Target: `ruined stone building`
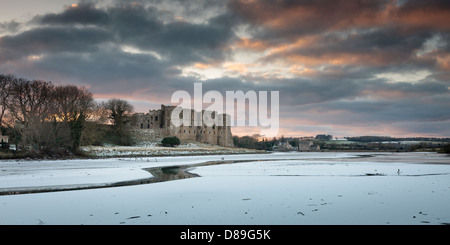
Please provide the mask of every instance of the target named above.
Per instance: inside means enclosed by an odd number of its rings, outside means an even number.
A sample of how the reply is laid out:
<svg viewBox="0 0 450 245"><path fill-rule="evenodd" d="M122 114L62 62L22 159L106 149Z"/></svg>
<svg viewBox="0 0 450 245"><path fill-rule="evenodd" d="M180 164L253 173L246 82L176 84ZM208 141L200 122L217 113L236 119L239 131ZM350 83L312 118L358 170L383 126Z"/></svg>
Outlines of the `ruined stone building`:
<svg viewBox="0 0 450 245"><path fill-rule="evenodd" d="M295 147L294 147L290 144L287 142L279 142L279 143L275 148L274 146L274 150L281 151L290 151L295 150Z"/></svg>
<svg viewBox="0 0 450 245"><path fill-rule="evenodd" d="M310 151L312 146L313 146L313 142L311 141L301 141L299 142L299 146L298 150L301 151Z"/></svg>
<svg viewBox="0 0 450 245"><path fill-rule="evenodd" d="M300 142L299 140L299 145L298 150L301 151L318 151L320 150L320 146L319 145L315 145L312 140L301 140Z"/></svg>
<svg viewBox="0 0 450 245"><path fill-rule="evenodd" d="M203 121L201 126L194 126L194 118L201 118L206 111L198 112L194 110L190 110L191 116L191 121L190 126L182 125L176 128L171 121L171 115L176 106L169 106L161 105L161 109L155 110L151 110L147 113L138 113L134 114L134 120L133 120L135 129L147 132L148 137L153 137L155 138L169 136L177 136L182 141L194 140L205 143L224 146L233 146L233 143L231 131L231 127L227 125L226 121L229 116L224 114L222 117L223 122L222 126L213 125L208 127Z"/></svg>

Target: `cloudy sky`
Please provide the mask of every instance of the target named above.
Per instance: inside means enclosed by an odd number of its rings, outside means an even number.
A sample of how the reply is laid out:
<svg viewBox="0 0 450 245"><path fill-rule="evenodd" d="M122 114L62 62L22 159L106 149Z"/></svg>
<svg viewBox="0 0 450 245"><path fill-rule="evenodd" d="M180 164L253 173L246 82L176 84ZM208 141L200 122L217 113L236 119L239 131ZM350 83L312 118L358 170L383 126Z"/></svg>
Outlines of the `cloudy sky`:
<svg viewBox="0 0 450 245"><path fill-rule="evenodd" d="M173 92L180 90L192 91L194 82L203 82L203 92L210 90L224 91L280 91L280 136L313 136L322 132L339 136L374 135L450 137L450 0L387 0L383 1L355 0L294 1L290 0L226 0L120 1L110 0L88 1L66 0L0 0L0 72L30 79L48 80L57 83L69 83L88 87L98 100L118 97L131 101L138 112L159 108L162 103L169 104ZM258 134L257 128L233 128L233 134Z"/></svg>

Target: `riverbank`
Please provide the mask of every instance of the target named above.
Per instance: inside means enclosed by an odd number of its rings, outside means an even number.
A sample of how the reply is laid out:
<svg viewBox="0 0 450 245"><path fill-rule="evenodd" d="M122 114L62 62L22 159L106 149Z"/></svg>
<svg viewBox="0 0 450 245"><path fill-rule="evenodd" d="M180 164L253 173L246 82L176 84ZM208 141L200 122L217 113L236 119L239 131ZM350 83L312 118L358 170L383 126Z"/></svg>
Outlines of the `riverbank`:
<svg viewBox="0 0 450 245"><path fill-rule="evenodd" d="M68 151L53 153L35 153L23 151L4 150L0 151L0 160L59 160L82 159L114 158L121 157L126 157L130 158L137 157L150 157L173 156L185 156L208 155L233 154L260 154L269 153L269 152L261 150L241 148L237 147L227 147L196 142L189 142L173 147L162 146L156 143L150 143L133 146L80 146L78 154Z"/></svg>
<svg viewBox="0 0 450 245"><path fill-rule="evenodd" d="M182 156L205 155L234 154L247 154L268 153L265 151L234 147L228 147L199 143L190 143L184 144L174 147L169 147L161 146L155 143L155 144L140 146L86 146L80 147L80 153L87 158L99 158L122 157L147 157L170 156Z"/></svg>

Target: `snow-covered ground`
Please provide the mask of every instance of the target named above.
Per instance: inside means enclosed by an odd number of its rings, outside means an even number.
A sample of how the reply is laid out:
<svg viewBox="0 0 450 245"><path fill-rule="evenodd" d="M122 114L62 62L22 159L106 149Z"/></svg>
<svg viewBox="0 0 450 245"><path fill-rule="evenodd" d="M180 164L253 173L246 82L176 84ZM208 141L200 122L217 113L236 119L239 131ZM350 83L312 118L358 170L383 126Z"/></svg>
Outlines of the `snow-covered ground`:
<svg viewBox="0 0 450 245"><path fill-rule="evenodd" d="M80 147L81 152L87 156L96 157L125 157L148 156L180 156L199 155L236 154L257 153L261 153L264 151L234 147L227 147L197 142L184 143L175 147L167 147L161 146L153 142L149 142L143 143L137 146L86 146Z"/></svg>
<svg viewBox="0 0 450 245"><path fill-rule="evenodd" d="M165 157L51 161L0 161L0 191L47 188L64 188L72 186L87 186L153 177L143 168L180 165L192 165L189 171L202 177L157 183L107 188L0 196L0 224L445 224L450 223L450 158L446 155L431 153L319 153L284 153L262 154ZM210 161L238 161L235 163L195 167L195 164Z"/></svg>

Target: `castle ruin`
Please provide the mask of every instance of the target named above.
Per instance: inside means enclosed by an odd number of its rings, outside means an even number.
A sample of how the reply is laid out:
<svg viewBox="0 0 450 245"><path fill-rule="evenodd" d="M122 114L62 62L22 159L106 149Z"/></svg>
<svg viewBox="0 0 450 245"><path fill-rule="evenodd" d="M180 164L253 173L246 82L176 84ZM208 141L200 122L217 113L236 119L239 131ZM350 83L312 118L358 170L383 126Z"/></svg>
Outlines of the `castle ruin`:
<svg viewBox="0 0 450 245"><path fill-rule="evenodd" d="M151 110L147 113L134 113L134 125L135 129L147 132L149 137L157 138L159 137L174 136L178 137L181 141L187 141L194 140L205 143L223 146L234 146L231 132L231 128L226 122L230 115L223 114L222 121L223 119L223 126L211 125L213 126L207 126L203 121L201 126L194 126L194 118L203 117L204 112L206 111L198 112L194 110L190 110L191 116L191 121L190 126L182 125L178 127L174 126L171 120L171 115L176 106L171 106L161 105L161 109L155 110Z"/></svg>

